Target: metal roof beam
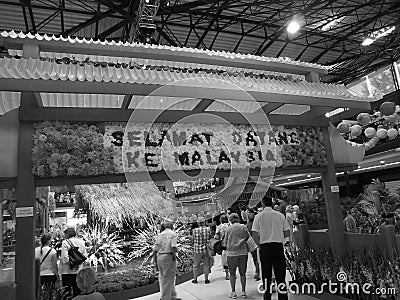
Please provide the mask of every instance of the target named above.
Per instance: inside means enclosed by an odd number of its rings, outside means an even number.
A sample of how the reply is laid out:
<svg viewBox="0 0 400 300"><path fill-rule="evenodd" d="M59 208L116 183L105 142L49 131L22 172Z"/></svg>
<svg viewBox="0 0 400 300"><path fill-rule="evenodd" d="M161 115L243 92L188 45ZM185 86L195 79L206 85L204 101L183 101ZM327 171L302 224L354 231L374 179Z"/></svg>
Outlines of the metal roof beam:
<svg viewBox="0 0 400 300"><path fill-rule="evenodd" d="M213 17L206 29L198 41L195 47L198 48L201 44L208 33L212 27L215 21L216 21L223 10L230 1L231 0L224 0L224 1L218 9L216 13Z"/></svg>
<svg viewBox="0 0 400 300"><path fill-rule="evenodd" d="M114 10L110 9L105 12L98 15L96 15L89 19L69 29L62 33L61 34L72 36L76 33L84 28L96 23L101 20L114 14Z"/></svg>
<svg viewBox="0 0 400 300"><path fill-rule="evenodd" d="M386 12L381 12L373 16L359 22L357 27L352 30L335 42L322 52L313 59L310 62L317 63L320 58L327 53L330 49L343 42L343 40L365 28L368 25L373 22L378 18L387 14L390 14L398 8L400 7L400 2L396 2L395 4L390 7L391 8L385 11ZM371 2L375 2L377 1L373 1Z"/></svg>
<svg viewBox="0 0 400 300"><path fill-rule="evenodd" d="M157 15L168 15L181 13L185 13L189 12L189 10L197 7L211 4L215 4L219 2L226 1L224 0L200 0L196 1L191 1L191 2L173 6L160 8L158 11Z"/></svg>
<svg viewBox="0 0 400 300"><path fill-rule="evenodd" d="M30 7L34 9L49 10L53 11L58 9L60 8L48 5L44 5L30 4ZM94 14L93 13L86 10L71 9L67 8L63 11L65 12L92 16ZM0 0L0 4L3 5L16 6L20 7L21 5L22 4L14 1L12 1ZM24 0L19 0L22 1Z"/></svg>

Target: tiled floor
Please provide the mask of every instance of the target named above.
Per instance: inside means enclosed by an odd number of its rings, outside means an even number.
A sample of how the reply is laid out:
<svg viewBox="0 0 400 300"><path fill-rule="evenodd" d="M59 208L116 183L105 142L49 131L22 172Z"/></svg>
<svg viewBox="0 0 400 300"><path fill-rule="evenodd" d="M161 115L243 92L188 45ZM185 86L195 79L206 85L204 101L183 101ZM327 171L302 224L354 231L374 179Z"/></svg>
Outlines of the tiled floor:
<svg viewBox="0 0 400 300"><path fill-rule="evenodd" d="M211 284L207 285L204 284L204 276L199 277L199 284L192 284L191 281L186 282L176 287L178 296L184 300L214 300L229 299L230 286L229 281L225 280L224 275L221 265L220 255L215 258L215 263L210 276ZM249 256L247 276L247 293L248 299L262 299L262 295L257 291L257 287L261 282L253 280L254 272L254 266L250 256ZM289 300L314 300L316 299L307 296L289 295ZM139 298L137 300L160 300L160 293L154 294ZM236 291L241 291L241 287L238 278ZM277 295L275 294L272 299L277 299ZM241 297L237 298L241 300Z"/></svg>

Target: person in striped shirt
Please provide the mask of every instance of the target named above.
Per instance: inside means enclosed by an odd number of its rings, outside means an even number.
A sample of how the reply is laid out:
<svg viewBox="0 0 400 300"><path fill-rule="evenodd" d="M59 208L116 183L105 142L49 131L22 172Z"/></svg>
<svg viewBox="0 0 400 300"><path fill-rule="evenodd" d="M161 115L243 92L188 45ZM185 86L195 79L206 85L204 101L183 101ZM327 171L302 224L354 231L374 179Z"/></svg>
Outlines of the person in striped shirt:
<svg viewBox="0 0 400 300"><path fill-rule="evenodd" d="M199 227L194 229L192 234L193 242L193 251L194 255L193 272L194 278L192 283L196 284L198 283L197 278L199 275L201 262L203 265L203 271L205 279L205 284L210 284L209 278L211 258L208 252L207 246L211 236L209 228L205 226L205 220L202 216L198 220Z"/></svg>

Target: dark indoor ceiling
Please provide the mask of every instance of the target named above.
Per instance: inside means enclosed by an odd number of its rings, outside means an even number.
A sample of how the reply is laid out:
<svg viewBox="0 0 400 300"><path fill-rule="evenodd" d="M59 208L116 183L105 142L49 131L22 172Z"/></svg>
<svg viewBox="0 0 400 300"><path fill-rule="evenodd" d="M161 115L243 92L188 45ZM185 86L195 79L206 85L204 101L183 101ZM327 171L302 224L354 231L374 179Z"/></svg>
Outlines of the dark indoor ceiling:
<svg viewBox="0 0 400 300"><path fill-rule="evenodd" d="M292 59L332 66L328 74L322 80L327 82L349 83L400 58L400 0L333 0L329 1L311 0L298 1L222 0L199 0L195 1L181 0L129 0L125 1L99 0L22 0L18 1L0 0L0 30L11 30L38 33L131 41L137 37L135 28L140 5L160 2L154 22L156 28L153 34L153 43L246 53L274 57L288 57ZM366 37L394 26L396 28L388 35L380 38L368 46L360 45ZM298 34L289 35L286 30L287 23L295 17L303 24Z"/></svg>

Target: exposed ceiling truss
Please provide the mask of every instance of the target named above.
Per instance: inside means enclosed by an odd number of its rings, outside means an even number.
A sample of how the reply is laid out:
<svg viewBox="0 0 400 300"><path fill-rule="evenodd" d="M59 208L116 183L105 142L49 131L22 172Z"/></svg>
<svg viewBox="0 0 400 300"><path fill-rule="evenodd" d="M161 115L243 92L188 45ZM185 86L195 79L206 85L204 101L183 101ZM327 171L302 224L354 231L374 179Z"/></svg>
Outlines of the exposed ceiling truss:
<svg viewBox="0 0 400 300"><path fill-rule="evenodd" d="M259 0L160 0L94 0L90 1L78 0L0 0L0 30L14 30L26 32L71 35L101 39L109 39L131 41L135 40L140 3L144 1L149 5L156 2L159 7L154 22L154 32L152 42L175 46L182 46L229 51L276 57L282 56L297 60L313 62L333 66L328 75L322 79L327 82L348 83L400 58L400 0L331 0L327 1L313 0L292 1L282 0L263 1ZM366 47L360 45L364 38L376 31L396 25L395 31ZM303 23L300 31L295 35L289 35L286 31L286 25L295 15Z"/></svg>

